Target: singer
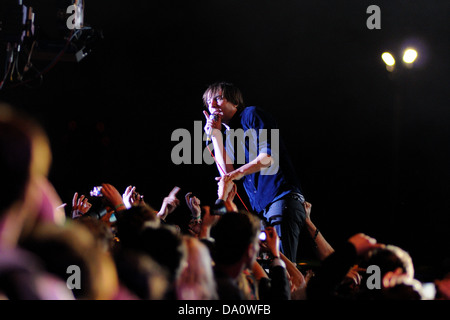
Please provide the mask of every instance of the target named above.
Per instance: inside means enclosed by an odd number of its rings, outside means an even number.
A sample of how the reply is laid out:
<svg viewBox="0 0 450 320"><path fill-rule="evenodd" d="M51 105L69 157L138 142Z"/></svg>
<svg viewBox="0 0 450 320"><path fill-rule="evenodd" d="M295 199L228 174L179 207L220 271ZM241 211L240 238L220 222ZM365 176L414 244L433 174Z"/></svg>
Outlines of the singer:
<svg viewBox="0 0 450 320"><path fill-rule="evenodd" d="M271 132L279 127L272 116L260 108L252 106L246 107L240 90L231 83L221 82L210 85L203 95L203 102L208 111L204 111L206 122L204 129L208 137L213 142L216 163L221 176L226 175L228 179L237 180L243 179L243 184L253 210L263 221L267 225L274 226L281 239L281 250L286 257L295 262L296 258L300 232L305 220L304 197L293 166L281 137L277 135L278 141L274 141L274 137L262 136L260 132ZM242 141L232 141L226 133L239 128L251 134L243 136ZM272 174L261 174L275 164L274 158L278 160L276 164L278 170L272 170ZM236 155L245 151L245 163L238 163ZM251 147L252 143L257 143L258 147ZM271 148L277 142L277 148ZM252 156L256 149L257 154ZM273 152L277 152L276 156Z"/></svg>

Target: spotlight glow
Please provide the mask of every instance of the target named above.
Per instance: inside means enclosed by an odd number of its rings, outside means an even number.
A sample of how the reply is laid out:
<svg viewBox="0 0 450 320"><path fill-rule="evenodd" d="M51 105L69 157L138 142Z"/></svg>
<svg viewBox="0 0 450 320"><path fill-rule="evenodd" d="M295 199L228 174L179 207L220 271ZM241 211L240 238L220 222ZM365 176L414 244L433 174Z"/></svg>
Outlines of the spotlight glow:
<svg viewBox="0 0 450 320"><path fill-rule="evenodd" d="M418 55L417 51L415 49L409 48L404 51L403 60L404 62L409 64L413 63L416 59Z"/></svg>
<svg viewBox="0 0 450 320"><path fill-rule="evenodd" d="M391 67L395 65L395 60L393 56L388 52L384 52L381 57L382 57L383 62L384 61L386 65Z"/></svg>

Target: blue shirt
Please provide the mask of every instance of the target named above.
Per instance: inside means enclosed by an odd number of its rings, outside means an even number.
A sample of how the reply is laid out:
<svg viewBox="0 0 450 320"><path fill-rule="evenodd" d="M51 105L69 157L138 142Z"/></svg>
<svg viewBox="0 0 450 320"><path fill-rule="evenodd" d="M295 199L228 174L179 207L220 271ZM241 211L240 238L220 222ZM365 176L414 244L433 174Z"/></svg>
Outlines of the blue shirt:
<svg viewBox="0 0 450 320"><path fill-rule="evenodd" d="M266 153L271 156L274 162L271 166L253 174L247 175L243 178L243 184L246 191L253 210L257 213L261 214L266 207L273 202L292 192L301 193L301 187L286 148L279 134L278 126L274 118L266 112L260 108L252 106L237 112L230 121L226 130L225 147L228 155L233 161L233 165L235 169L255 159L261 153Z"/></svg>

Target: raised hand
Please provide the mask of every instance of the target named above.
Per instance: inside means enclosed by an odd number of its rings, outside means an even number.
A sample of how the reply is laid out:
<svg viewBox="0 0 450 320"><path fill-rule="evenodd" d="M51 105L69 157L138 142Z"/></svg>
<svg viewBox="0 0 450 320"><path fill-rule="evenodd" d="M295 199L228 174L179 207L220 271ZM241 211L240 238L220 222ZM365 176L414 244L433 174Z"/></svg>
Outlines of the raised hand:
<svg viewBox="0 0 450 320"><path fill-rule="evenodd" d="M275 228L270 226L265 227L265 232L267 236L266 239L267 248L268 248L274 257L280 257L280 249L279 251L280 244L280 239L277 233Z"/></svg>
<svg viewBox="0 0 450 320"><path fill-rule="evenodd" d="M167 215L171 213L178 207L180 203L176 196L180 189L179 187L175 186L169 194L168 196L163 199L163 202L160 210L157 215L159 217L164 220L167 216Z"/></svg>
<svg viewBox="0 0 450 320"><path fill-rule="evenodd" d="M197 218L201 216L201 212L200 201L196 196L192 196L192 192L188 192L185 196L186 203L190 210L193 218Z"/></svg>
<svg viewBox="0 0 450 320"><path fill-rule="evenodd" d="M124 209L126 208L124 203L122 197L118 191L113 185L105 183L103 183L101 192L105 199L111 207L115 209L116 210Z"/></svg>
<svg viewBox="0 0 450 320"><path fill-rule="evenodd" d="M80 198L78 198L78 194L79 193L75 192L72 202L72 219L75 219L87 213L92 206L92 204L88 202L88 198L87 198L83 195L82 194Z"/></svg>
<svg viewBox="0 0 450 320"><path fill-rule="evenodd" d="M212 136L214 129L219 130L220 132L221 126L222 113L218 112L213 113L212 116L205 110L203 111L206 121L206 123L204 127L204 131L208 134Z"/></svg>
<svg viewBox="0 0 450 320"><path fill-rule="evenodd" d="M311 219L310 215L311 215L312 204L306 201L305 200L303 204L306 214L306 219L310 220Z"/></svg>
<svg viewBox="0 0 450 320"><path fill-rule="evenodd" d="M223 200L225 201L230 200L232 201L236 193L237 188L230 175L227 174L223 176L214 178L218 181L218 189L217 194L218 192L218 198Z"/></svg>
<svg viewBox="0 0 450 320"><path fill-rule="evenodd" d="M141 204L143 201L143 196L136 192L136 187L134 186L128 186L122 196L123 202L127 209L131 208L133 206Z"/></svg>

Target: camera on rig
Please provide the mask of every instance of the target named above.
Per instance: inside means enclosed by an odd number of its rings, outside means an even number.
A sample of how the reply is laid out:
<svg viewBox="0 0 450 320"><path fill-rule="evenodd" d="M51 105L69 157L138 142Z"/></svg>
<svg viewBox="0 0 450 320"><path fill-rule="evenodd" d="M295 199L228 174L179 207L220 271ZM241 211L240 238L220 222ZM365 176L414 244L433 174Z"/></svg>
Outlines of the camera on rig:
<svg viewBox="0 0 450 320"><path fill-rule="evenodd" d="M101 219L106 215L108 214L108 206L102 193L102 186L94 186L92 190L90 192L90 198L89 202L93 205L90 209L86 214L86 216L89 216L95 219ZM117 220L113 212L109 218L109 222L114 222ZM112 209L110 208L109 208L110 211Z"/></svg>
<svg viewBox="0 0 450 320"><path fill-rule="evenodd" d="M48 1L16 0L0 0L0 91L9 82L18 85L36 81L42 82L43 76L56 64L61 61L74 63L79 62L91 53L96 44L103 38L102 31L93 29L85 23L84 0L55 0L49 5Z"/></svg>

